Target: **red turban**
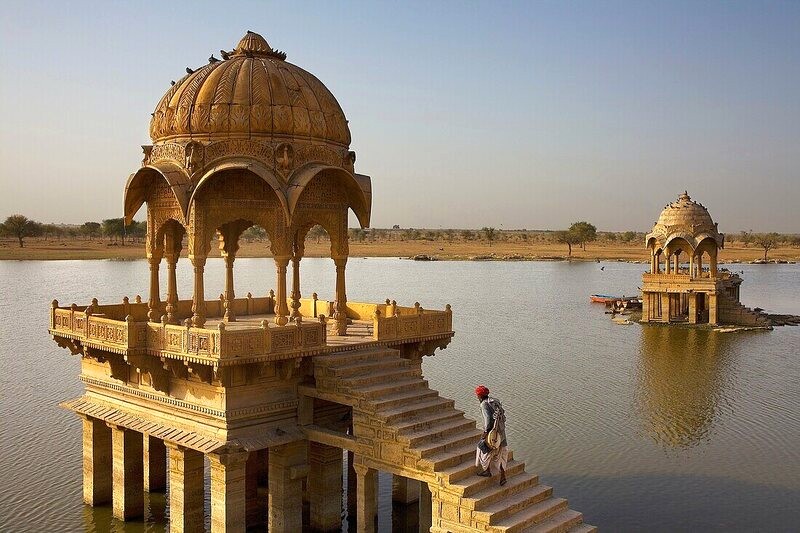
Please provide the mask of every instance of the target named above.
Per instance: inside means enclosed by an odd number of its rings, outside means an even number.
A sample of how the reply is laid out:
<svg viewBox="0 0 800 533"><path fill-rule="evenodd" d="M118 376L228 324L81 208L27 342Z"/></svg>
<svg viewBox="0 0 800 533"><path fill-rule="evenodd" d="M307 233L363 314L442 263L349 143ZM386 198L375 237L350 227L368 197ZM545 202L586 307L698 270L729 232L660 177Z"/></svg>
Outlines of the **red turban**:
<svg viewBox="0 0 800 533"><path fill-rule="evenodd" d="M480 385L476 387L475 392L476 396L481 397L488 396L489 394L489 389L483 385Z"/></svg>

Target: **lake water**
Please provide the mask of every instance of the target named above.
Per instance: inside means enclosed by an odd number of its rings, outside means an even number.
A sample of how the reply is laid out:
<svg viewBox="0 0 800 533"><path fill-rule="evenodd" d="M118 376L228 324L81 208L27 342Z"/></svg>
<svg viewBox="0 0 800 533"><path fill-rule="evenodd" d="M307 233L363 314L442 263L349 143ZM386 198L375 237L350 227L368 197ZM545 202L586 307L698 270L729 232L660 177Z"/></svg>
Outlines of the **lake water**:
<svg viewBox="0 0 800 533"><path fill-rule="evenodd" d="M797 531L800 525L800 328L782 327L770 332L724 333L657 326L614 325L600 306L587 302L590 293L636 294L645 265L578 263L519 262L419 262L372 258L348 262L348 299L380 302L389 297L406 306L418 301L427 309L453 305L455 337L448 348L425 360L424 371L429 383L474 418L479 415L472 391L477 383L486 384L503 402L507 412L510 448L547 484L603 531ZM147 262L89 261L0 262L0 531L164 531L165 495L151 496L145 522L124 524L111 519L109 508L90 509L81 503L81 426L76 416L57 407L58 402L80 396L79 359L56 346L47 333L49 303L55 297L63 304L120 301L124 295L147 294ZM733 265L743 272L742 303L776 312L800 314L800 265ZM274 285L274 266L270 259L241 259L236 262L236 293L264 294ZM318 292L321 298L332 298L335 271L331 260L308 258L302 262L302 293ZM223 289L224 267L219 259L207 264L206 292L211 295ZM187 298L192 287L189 262L181 259L178 275L180 297ZM387 483L381 483L381 530L391 530Z"/></svg>

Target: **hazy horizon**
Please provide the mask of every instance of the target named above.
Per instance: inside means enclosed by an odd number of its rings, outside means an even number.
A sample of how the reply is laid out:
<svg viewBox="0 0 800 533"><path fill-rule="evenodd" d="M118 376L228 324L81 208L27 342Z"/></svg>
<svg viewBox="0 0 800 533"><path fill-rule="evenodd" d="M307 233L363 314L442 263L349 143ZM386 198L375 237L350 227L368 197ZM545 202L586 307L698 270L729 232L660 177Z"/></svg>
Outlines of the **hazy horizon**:
<svg viewBox="0 0 800 533"><path fill-rule="evenodd" d="M601 231L649 231L664 206L684 191L706 206L722 231L800 233L800 3L670 2L431 4L239 2L223 6L211 2L114 4L97 2L53 3L11 1L3 6L0 59L4 80L0 87L0 218L19 212L39 221L72 224L121 216L124 181L141 165L141 144L149 144L149 116L172 81L237 43L246 30L256 31L289 56L287 60L315 74L335 95L349 120L359 172L373 176L373 227L538 229L559 230L578 220L589 220Z"/></svg>

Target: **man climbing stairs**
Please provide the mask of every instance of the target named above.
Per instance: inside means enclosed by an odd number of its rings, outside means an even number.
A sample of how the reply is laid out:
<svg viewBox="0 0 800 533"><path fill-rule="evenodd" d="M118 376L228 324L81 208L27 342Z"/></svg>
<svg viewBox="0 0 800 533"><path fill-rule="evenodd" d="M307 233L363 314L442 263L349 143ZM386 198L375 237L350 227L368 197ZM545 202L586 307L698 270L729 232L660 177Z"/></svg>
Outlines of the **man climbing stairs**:
<svg viewBox="0 0 800 533"><path fill-rule="evenodd" d="M557 532L586 533L596 531L595 527L584 524L582 514L568 508L567 499L553 497L553 488L539 483L538 476L525 471L525 464L510 457L507 470L508 484L499 486L497 477L489 478L476 476L475 449L481 434L474 421L455 408L453 400L443 398L422 378L421 361L402 358L397 350L386 348L371 348L314 358L315 396L352 406L354 435L361 451L357 459L372 468L426 482L432 494L432 532Z"/></svg>

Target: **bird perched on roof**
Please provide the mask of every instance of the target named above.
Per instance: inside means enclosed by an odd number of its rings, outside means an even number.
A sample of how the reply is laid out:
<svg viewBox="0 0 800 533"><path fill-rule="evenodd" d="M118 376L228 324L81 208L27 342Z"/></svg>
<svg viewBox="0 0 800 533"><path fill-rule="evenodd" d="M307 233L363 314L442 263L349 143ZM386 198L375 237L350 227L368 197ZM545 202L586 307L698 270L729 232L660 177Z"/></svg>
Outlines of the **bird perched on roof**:
<svg viewBox="0 0 800 533"><path fill-rule="evenodd" d="M187 74L191 74L195 71L194 70L188 67L186 67L186 69L185 69Z"/></svg>
<svg viewBox="0 0 800 533"><path fill-rule="evenodd" d="M171 86L174 86L176 84L175 80L171 80Z"/></svg>
<svg viewBox="0 0 800 533"><path fill-rule="evenodd" d="M229 53L223 50L220 50L221 57L225 60L229 59L230 55Z"/></svg>
<svg viewBox="0 0 800 533"><path fill-rule="evenodd" d="M208 58L209 63L215 63L219 61L219 59L215 58L213 54Z"/></svg>

